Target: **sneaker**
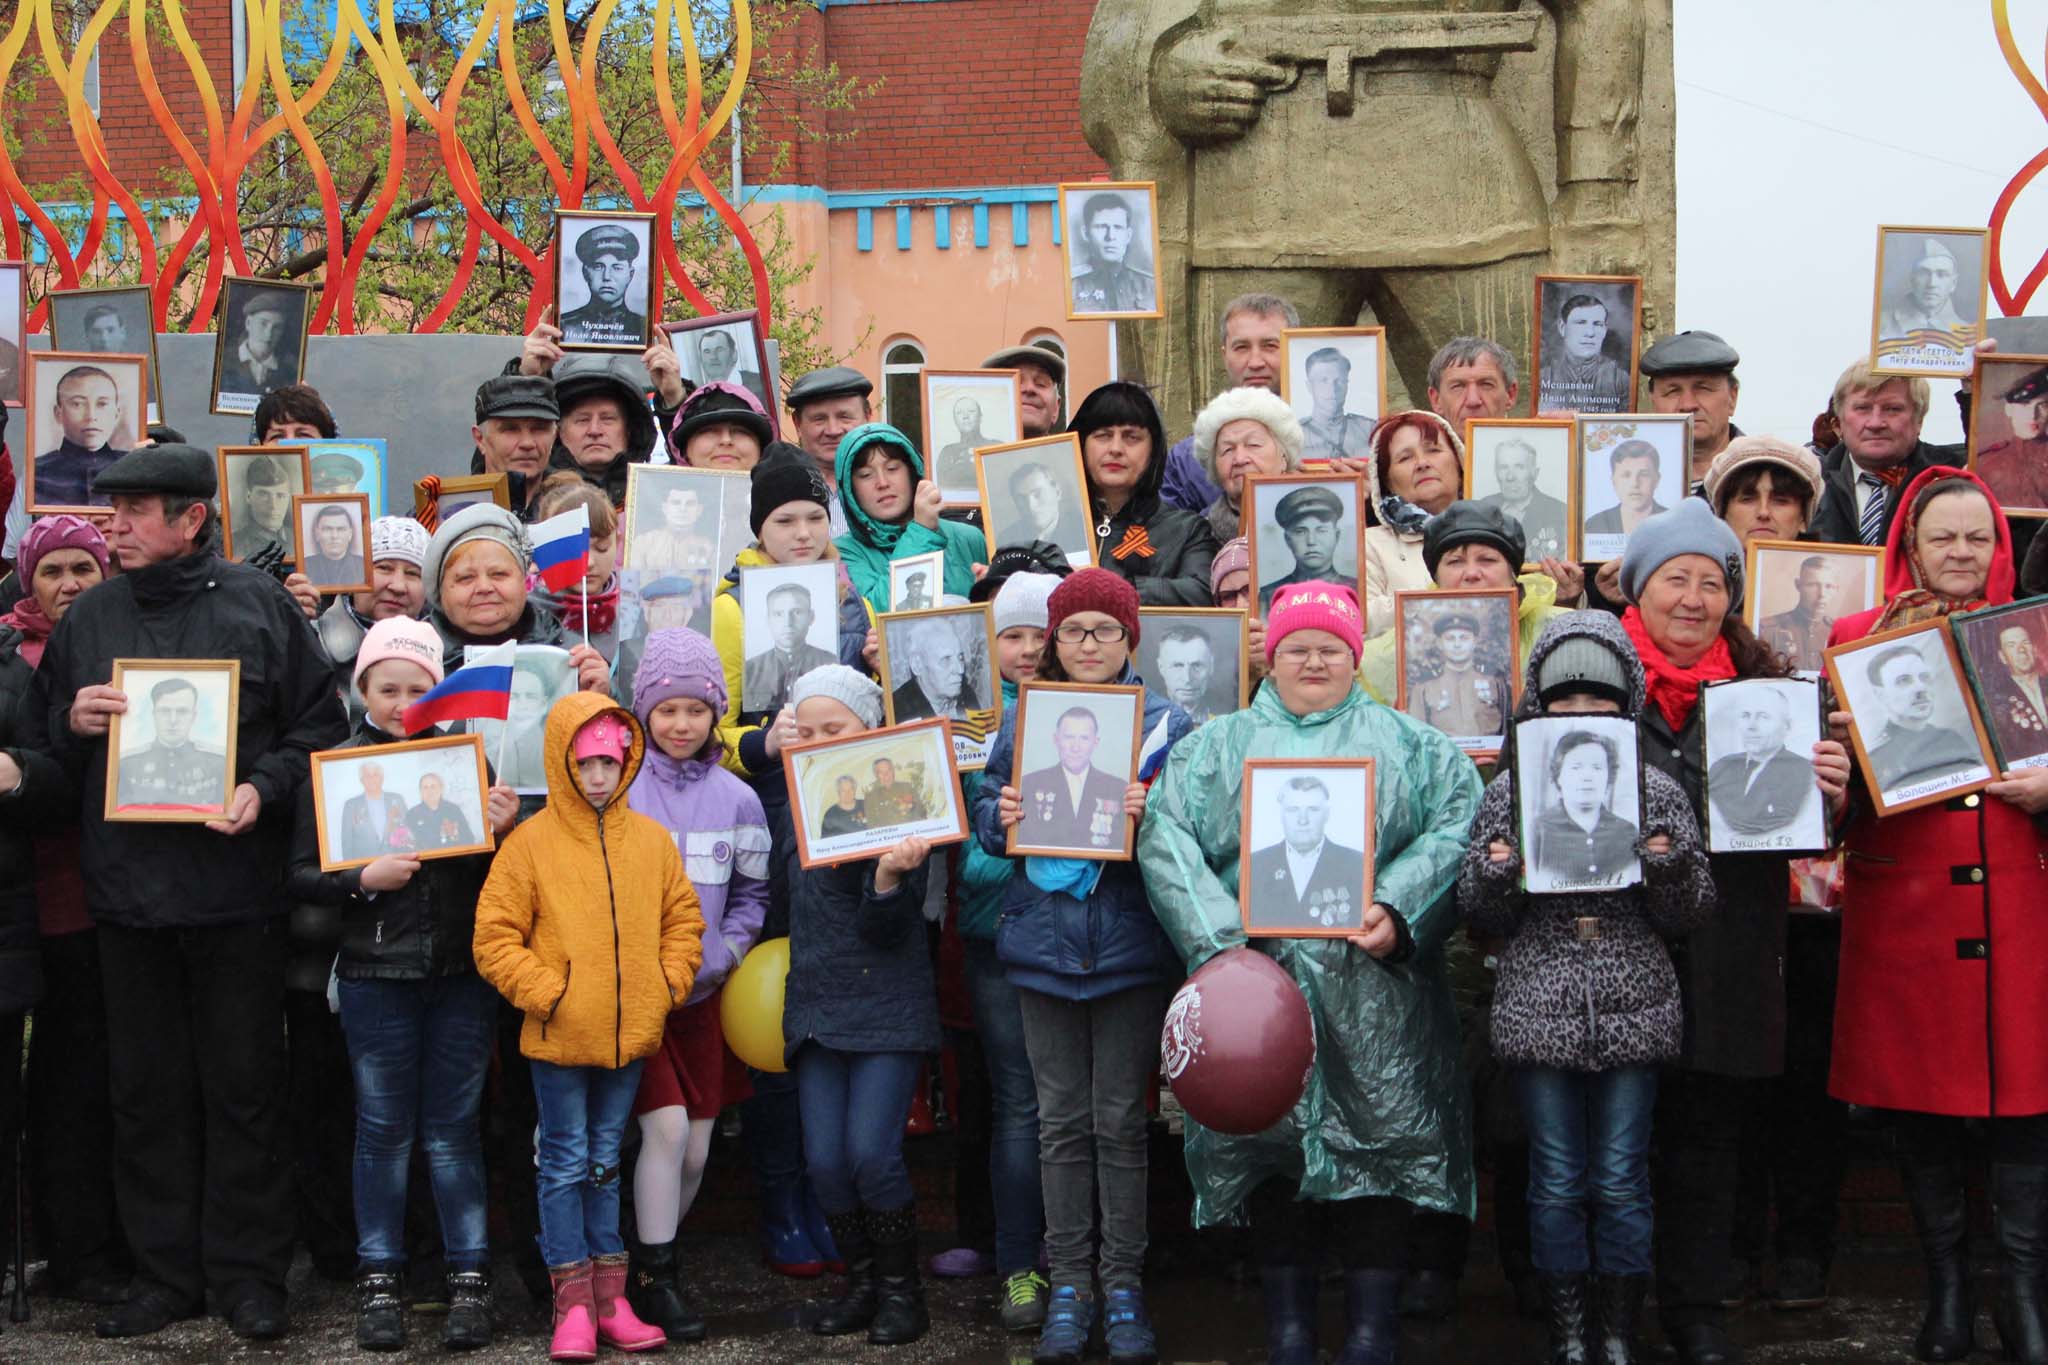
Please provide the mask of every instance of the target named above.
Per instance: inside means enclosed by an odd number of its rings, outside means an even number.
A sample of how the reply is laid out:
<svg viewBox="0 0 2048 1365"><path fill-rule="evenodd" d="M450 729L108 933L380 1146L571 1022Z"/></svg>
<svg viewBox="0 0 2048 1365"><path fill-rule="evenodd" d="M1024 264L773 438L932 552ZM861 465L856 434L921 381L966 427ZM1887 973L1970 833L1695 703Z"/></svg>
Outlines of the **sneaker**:
<svg viewBox="0 0 2048 1365"><path fill-rule="evenodd" d="M1051 1292L1033 1359L1034 1365L1079 1365L1085 1355L1094 1320L1096 1305L1092 1297L1082 1295L1073 1286L1062 1286Z"/></svg>
<svg viewBox="0 0 2048 1365"><path fill-rule="evenodd" d="M999 1315L1004 1330L1014 1333L1037 1330L1046 1320L1049 1286L1045 1278L1035 1270L1026 1269L1012 1274L1003 1281L998 1296Z"/></svg>
<svg viewBox="0 0 2048 1365"><path fill-rule="evenodd" d="M1142 1292L1136 1289L1118 1289L1107 1291L1103 1309L1104 1337L1110 1360L1125 1365L1152 1365L1157 1359L1157 1340L1147 1315Z"/></svg>

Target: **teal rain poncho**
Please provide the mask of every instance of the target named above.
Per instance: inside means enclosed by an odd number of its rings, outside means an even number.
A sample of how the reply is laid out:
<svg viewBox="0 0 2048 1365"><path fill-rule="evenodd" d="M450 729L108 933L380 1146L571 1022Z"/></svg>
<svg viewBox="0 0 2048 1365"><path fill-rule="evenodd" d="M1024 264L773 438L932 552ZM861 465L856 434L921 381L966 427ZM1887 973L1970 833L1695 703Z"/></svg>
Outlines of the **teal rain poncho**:
<svg viewBox="0 0 2048 1365"><path fill-rule="evenodd" d="M1194 1188L1196 1226L1236 1220L1250 1191L1273 1176L1297 1182L1300 1198L1331 1201L1370 1196L1401 1198L1423 1208L1474 1216L1475 1190L1467 1093L1458 1065L1459 1028L1441 966L1443 944L1456 926L1455 879L1482 789L1473 763L1444 734L1373 701L1358 684L1331 710L1298 717L1286 709L1269 683L1245 710L1210 720L1177 744L1150 794L1136 851L1155 912L1190 970L1224 949L1245 945L1238 903L1243 764L1247 758L1375 758L1374 900L1398 911L1412 932L1415 952L1400 964L1377 959L1339 939L1260 939L1255 946L1284 966L1301 988L1313 1015L1317 1052L1305 1093L1288 1117L1261 1134L1233 1138L1187 1122L1185 1159Z"/></svg>

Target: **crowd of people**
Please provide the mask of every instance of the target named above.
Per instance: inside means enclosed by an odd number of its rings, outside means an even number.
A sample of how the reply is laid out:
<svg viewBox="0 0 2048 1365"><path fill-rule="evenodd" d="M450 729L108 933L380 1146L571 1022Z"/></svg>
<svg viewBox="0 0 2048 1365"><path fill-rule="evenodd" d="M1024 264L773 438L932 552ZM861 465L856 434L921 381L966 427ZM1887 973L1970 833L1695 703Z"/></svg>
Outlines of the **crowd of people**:
<svg viewBox="0 0 2048 1365"><path fill-rule="evenodd" d="M1024 435L1079 437L1096 565L1078 569L1048 540L992 546L977 517L943 508L924 450L873 412L869 377L839 366L796 379L783 443L745 387L686 383L665 341L633 358L566 353L547 322L476 392L471 473L505 474L510 502L368 528L369 590L342 592L221 552L215 458L164 429L93 476L94 514L43 516L17 537L0 629L0 1122L25 1135L32 1224L49 1294L103 1305L99 1335L137 1338L211 1310L250 1340L288 1332L286 1275L301 1244L320 1275L354 1281L360 1346L404 1348L414 1306L437 1303L448 1348L491 1343L494 1253L551 1312L555 1360L706 1336L677 1251L724 1112L736 1109L770 1267L844 1282L803 1317L808 1330L902 1345L929 1330L925 1274L994 1275L996 1313L1045 1362L1156 1359L1146 1288L1149 1141L1168 995L1214 956L1251 946L1291 976L1314 1018L1315 1059L1291 1113L1248 1136L1184 1122L1195 1225L1249 1224L1273 1362L1316 1362L1324 1270L1342 1269L1344 1365L1395 1361L1401 1317L1455 1312L1482 1168L1491 1171L1501 1265L1561 1364L1633 1362L1647 1302L1686 1365L1737 1361L1726 1311L1752 1293L1790 1310L1827 1300L1847 1105L1888 1121L1928 1267L1919 1359L1961 1360L1973 1342L1967 1170L1988 1156L2000 1277L1994 1324L2011 1359L2048 1363L2048 1052L2038 1040L2048 768L1882 819L1853 764L1841 709L1806 759L1840 857L1829 913L1802 913L1787 855L1708 851L1703 685L1790 675L1801 652L2048 589L2048 548L2020 546L1992 491L1921 435L1928 385L1848 366L1807 444L1737 430L1738 353L1705 331L1664 338L1643 353L1643 411L1691 413L1690 497L1635 521L1619 559L1569 563L1539 495L1503 461L1500 494L1463 500L1466 423L1516 411L1518 366L1493 340L1454 338L1430 365L1427 404L1333 438L1277 397L1286 299L1254 293L1219 318L1226 385L1176 444L1146 388L1119 381L1073 396L1060 355L1016 346L982 361L1020 372ZM1429 586L1514 594L1523 717L1623 717L1643 755L1636 887L1530 893L1510 762L1479 765L1417 705L1397 710L1395 593ZM983 769L960 777L968 840L804 867L781 759L791 746L884 726L877 638L896 560L939 555L938 602L987 604L1003 715ZM404 739L407 712L479 648L514 642L565 649L574 689L499 746L485 802L495 851L421 860L481 834L365 783L365 862L324 872L310 755ZM1344 936L1246 939L1239 903L1247 759L1373 758L1372 902ZM1033 681L1144 688L1136 778L1106 799L1136 826L1133 858L1011 856L1024 807L1015 699ZM116 659L236 661L232 797L208 824L109 819L109 728L145 700L113 687ZM750 536L694 630L643 585L644 634L623 632L618 555L628 467L651 461L745 473ZM1884 546L1887 577L1876 609L1837 617L1818 592L1756 634L1744 625L1744 543L1762 538ZM831 563L839 649L796 656L769 689L748 686L741 569ZM1251 592L1249 481L1306 466L1361 475L1370 523L1353 566L1312 547L1339 510L1296 492L1280 523L1303 526L1296 573ZM925 1264L903 1140L942 1052L983 1081L962 1089L961 1244ZM1137 669L1147 605L1245 610L1254 689L1243 708ZM724 1039L720 992L751 951L786 939L781 1070L743 1066ZM592 536L584 583L550 591L533 566L531 525L580 508ZM262 445L337 434L322 396L297 384L265 394L252 435ZM1611 785L1618 755L1590 720L1551 760Z"/></svg>

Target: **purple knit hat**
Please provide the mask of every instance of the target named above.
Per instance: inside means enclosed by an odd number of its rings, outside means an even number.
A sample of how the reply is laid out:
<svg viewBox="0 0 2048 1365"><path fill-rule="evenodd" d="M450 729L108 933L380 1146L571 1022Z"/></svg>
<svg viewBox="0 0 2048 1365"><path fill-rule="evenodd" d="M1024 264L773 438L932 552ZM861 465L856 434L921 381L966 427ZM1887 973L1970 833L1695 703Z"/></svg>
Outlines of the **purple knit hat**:
<svg viewBox="0 0 2048 1365"><path fill-rule="evenodd" d="M684 628L672 628L655 631L647 637L642 656L635 672L632 710L645 727L653 710L664 701L682 696L704 702L722 717L729 703L722 663L711 641L696 631Z"/></svg>

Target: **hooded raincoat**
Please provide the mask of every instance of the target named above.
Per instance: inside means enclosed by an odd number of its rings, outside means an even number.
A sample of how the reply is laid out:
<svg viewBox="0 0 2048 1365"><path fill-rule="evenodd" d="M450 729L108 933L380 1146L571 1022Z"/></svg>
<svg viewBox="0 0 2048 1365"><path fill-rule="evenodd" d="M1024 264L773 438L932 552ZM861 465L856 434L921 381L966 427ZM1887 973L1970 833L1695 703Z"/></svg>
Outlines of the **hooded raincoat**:
<svg viewBox="0 0 2048 1365"><path fill-rule="evenodd" d="M1475 768L1447 736L1373 701L1357 685L1331 709L1300 717L1287 710L1274 687L1261 688L1248 709L1210 720L1176 746L1152 791L1138 837L1138 859L1155 912L1190 971L1222 950L1246 945L1239 912L1240 822L1244 761L1251 758L1375 758L1374 899L1401 916L1413 952L1377 960L1341 939L1262 939L1251 945L1275 959L1299 984L1312 1014L1318 1051L1303 1096L1287 1118L1256 1136L1227 1136L1187 1121L1186 1154L1198 1227L1233 1219L1254 1187L1274 1176L1298 1181L1300 1198L1330 1201L1369 1196L1402 1198L1422 1208L1473 1216L1475 1191L1467 1088L1458 1066L1459 1025L1441 969L1442 947L1457 923L1453 884L1481 791Z"/></svg>
<svg viewBox="0 0 2048 1365"><path fill-rule="evenodd" d="M868 423L849 432L840 441L835 458L835 483L839 487L848 530L833 540L857 591L878 611L889 610L888 564L895 560L938 551L945 552L942 591L964 601L974 583L973 565L989 561L988 540L980 528L942 517L934 529L912 519L895 525L875 521L860 505L854 490L853 473L857 457L871 445L882 444L907 461L913 470L913 486L926 477L926 462L907 437L886 423Z"/></svg>

